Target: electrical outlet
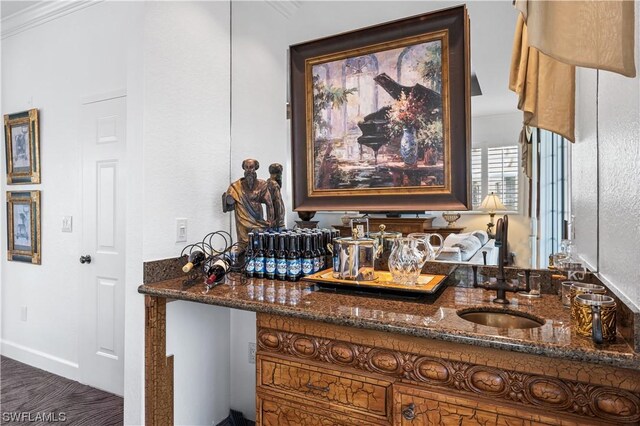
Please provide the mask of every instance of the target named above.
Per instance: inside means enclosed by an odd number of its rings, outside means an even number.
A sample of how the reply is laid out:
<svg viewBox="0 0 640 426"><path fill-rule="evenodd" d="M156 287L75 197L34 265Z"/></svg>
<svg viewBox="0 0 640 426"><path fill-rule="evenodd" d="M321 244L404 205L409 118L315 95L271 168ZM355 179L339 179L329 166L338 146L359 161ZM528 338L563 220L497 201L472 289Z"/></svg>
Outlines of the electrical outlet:
<svg viewBox="0 0 640 426"><path fill-rule="evenodd" d="M21 320L22 321L26 322L27 320L27 306L21 306L20 312Z"/></svg>
<svg viewBox="0 0 640 426"><path fill-rule="evenodd" d="M256 363L256 343L252 342L248 342L248 361L251 365Z"/></svg>
<svg viewBox="0 0 640 426"><path fill-rule="evenodd" d="M187 242L187 219L185 218L176 218L176 242Z"/></svg>

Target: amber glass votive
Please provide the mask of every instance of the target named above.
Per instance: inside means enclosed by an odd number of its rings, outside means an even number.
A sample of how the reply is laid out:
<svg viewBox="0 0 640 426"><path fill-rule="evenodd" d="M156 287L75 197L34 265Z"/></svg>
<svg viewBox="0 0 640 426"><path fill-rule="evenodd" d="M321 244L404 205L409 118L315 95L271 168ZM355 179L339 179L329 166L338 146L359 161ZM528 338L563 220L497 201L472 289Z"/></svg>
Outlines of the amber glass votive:
<svg viewBox="0 0 640 426"><path fill-rule="evenodd" d="M613 298L609 296L598 294L583 294L576 296L573 302L575 309L575 332L579 335L586 337L593 337L593 325L595 307L599 308L600 316L599 320L602 334L602 340L610 341L615 340L616 334L616 304Z"/></svg>
<svg viewBox="0 0 640 426"><path fill-rule="evenodd" d="M571 309L571 319L574 320L576 319L576 314L575 297L580 294L599 294L603 295L606 294L606 290L604 286L596 284L592 284L579 282L572 282L570 289Z"/></svg>

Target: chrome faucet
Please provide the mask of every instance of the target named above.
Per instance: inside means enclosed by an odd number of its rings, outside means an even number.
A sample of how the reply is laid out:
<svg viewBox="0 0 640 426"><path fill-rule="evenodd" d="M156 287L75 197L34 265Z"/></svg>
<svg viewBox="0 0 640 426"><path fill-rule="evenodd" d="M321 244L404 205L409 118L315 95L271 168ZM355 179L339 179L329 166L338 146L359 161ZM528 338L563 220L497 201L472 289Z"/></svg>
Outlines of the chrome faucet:
<svg viewBox="0 0 640 426"><path fill-rule="evenodd" d="M492 283L488 281L481 284L477 282L477 266L473 266L474 276L473 288L482 288L488 290L496 290L497 294L496 298L492 300L494 303L505 304L510 303L506 296L507 291L513 292L524 291L529 292L529 280L530 270L525 270L526 288L519 288L518 285L510 285L507 281L505 277L504 265L508 247L508 216L506 215L498 220L496 225L495 246L499 248L498 272L496 282Z"/></svg>

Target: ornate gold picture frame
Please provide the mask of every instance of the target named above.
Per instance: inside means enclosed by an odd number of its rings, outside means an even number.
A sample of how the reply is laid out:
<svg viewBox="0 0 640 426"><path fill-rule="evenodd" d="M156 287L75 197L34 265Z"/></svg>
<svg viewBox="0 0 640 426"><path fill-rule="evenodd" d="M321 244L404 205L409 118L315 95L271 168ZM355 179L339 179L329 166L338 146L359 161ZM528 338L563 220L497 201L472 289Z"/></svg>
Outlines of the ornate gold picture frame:
<svg viewBox="0 0 640 426"><path fill-rule="evenodd" d="M465 210L470 207L469 163L470 159L470 91L469 18L463 5L300 44L290 46L294 211L338 210L381 211Z"/></svg>
<svg viewBox="0 0 640 426"><path fill-rule="evenodd" d="M7 226L8 260L24 262L35 264L41 264L41 216L40 191L25 191L15 192L7 191Z"/></svg>
<svg viewBox="0 0 640 426"><path fill-rule="evenodd" d="M6 160L7 174L7 184L41 184L40 169L39 136L39 116L37 108L26 111L13 114L4 115L5 131Z"/></svg>

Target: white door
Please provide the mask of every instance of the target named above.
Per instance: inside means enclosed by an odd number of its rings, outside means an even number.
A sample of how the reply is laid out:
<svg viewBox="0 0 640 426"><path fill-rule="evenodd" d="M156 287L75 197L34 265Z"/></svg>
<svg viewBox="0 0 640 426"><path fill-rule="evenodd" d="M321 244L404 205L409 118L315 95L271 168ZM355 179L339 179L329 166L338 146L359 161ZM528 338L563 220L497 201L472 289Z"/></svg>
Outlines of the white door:
<svg viewBox="0 0 640 426"><path fill-rule="evenodd" d="M81 317L79 347L80 375L82 383L123 396L124 378L124 319L125 251L125 178L126 96L120 96L84 104L81 108L80 135L83 157L83 214L82 218L83 252L79 254L83 270L80 294Z"/></svg>

